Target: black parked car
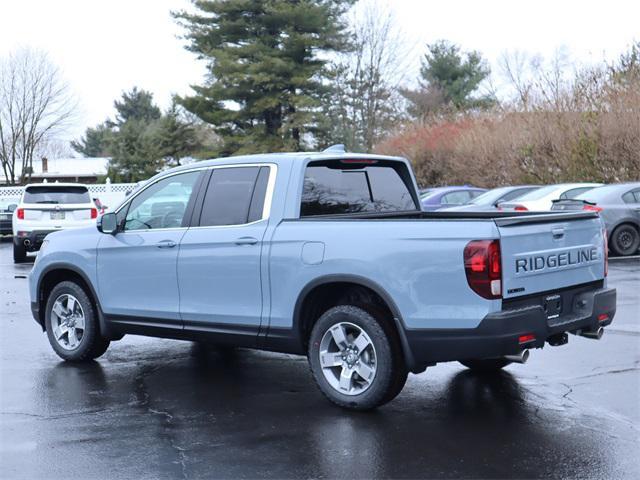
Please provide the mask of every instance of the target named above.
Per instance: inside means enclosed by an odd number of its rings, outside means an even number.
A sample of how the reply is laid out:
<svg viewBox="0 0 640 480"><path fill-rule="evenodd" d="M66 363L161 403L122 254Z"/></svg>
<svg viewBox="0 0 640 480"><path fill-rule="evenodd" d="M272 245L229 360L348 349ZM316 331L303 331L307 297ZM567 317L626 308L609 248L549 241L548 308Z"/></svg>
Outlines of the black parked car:
<svg viewBox="0 0 640 480"><path fill-rule="evenodd" d="M14 211L17 207L19 200L18 198L7 198L3 199L0 199L0 235L12 234L12 216Z"/></svg>

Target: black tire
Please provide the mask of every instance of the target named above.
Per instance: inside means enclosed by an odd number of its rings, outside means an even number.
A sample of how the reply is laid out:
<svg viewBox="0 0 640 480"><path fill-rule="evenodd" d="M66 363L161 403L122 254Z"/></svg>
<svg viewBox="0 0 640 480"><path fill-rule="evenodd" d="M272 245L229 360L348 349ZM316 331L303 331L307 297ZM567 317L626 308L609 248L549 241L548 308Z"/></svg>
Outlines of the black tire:
<svg viewBox="0 0 640 480"><path fill-rule="evenodd" d="M23 245L19 245L14 242L13 245L13 255L14 263L22 263L26 261L26 249Z"/></svg>
<svg viewBox="0 0 640 480"><path fill-rule="evenodd" d="M493 359L476 359L460 361L461 364L470 369L474 371L483 372L495 372L499 371L503 368L513 362L501 358L497 358Z"/></svg>
<svg viewBox="0 0 640 480"><path fill-rule="evenodd" d="M404 363L399 343L391 331L372 315L363 309L352 305L340 305L330 309L321 316L314 325L309 340L308 355L309 365L316 383L323 394L332 402L340 407L356 410L369 410L380 406L390 401L398 395L406 381L408 373ZM333 326L342 322L346 322L357 326L369 337L375 349L376 361L376 371L372 381L366 390L356 395L348 395L340 392L330 384L324 376L320 362L320 344L325 333Z"/></svg>
<svg viewBox="0 0 640 480"><path fill-rule="evenodd" d="M109 346L110 341L104 338L100 335L98 319L95 309L88 295L82 287L73 281L63 281L56 285L50 293L46 303L45 312L45 326L48 338L51 345L56 354L64 360L72 362L87 362L99 357L104 354ZM85 326L82 337L79 341L78 346L71 350L68 350L62 347L55 338L52 326L52 312L53 306L57 298L65 294L73 295L80 305L84 314L84 324Z"/></svg>
<svg viewBox="0 0 640 480"><path fill-rule="evenodd" d="M613 253L620 256L626 256L635 254L640 246L640 233L632 224L622 224L615 228L612 233L610 239L610 246Z"/></svg>

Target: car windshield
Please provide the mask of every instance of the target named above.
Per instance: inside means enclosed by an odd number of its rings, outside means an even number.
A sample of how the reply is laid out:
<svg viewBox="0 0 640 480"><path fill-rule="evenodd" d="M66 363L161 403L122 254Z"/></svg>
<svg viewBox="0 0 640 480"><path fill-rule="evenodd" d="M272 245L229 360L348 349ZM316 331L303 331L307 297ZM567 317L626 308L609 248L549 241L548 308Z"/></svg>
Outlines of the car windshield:
<svg viewBox="0 0 640 480"><path fill-rule="evenodd" d="M87 188L83 186L55 186L34 186L26 187L24 195L24 203L33 204L69 204L90 203L91 199Z"/></svg>
<svg viewBox="0 0 640 480"><path fill-rule="evenodd" d="M478 205L492 205L498 200L506 193L511 189L508 187L503 187L490 190L476 197L469 202L469 204Z"/></svg>
<svg viewBox="0 0 640 480"><path fill-rule="evenodd" d="M429 190L425 190L421 191L420 196L421 199L428 198L426 197L430 196L434 191L430 189Z"/></svg>

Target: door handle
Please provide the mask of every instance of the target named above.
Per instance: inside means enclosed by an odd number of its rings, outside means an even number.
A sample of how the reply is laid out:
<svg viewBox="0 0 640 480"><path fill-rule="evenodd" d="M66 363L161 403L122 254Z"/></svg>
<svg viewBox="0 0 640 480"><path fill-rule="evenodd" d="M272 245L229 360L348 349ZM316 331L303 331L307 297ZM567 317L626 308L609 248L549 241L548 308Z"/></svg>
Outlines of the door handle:
<svg viewBox="0 0 640 480"><path fill-rule="evenodd" d="M253 245L257 243L258 241L259 240L253 237L241 237L237 239L233 242L237 245Z"/></svg>
<svg viewBox="0 0 640 480"><path fill-rule="evenodd" d="M164 240L159 242L155 245L159 248L172 248L176 246L177 245L176 242L175 242L171 240Z"/></svg>
<svg viewBox="0 0 640 480"><path fill-rule="evenodd" d="M563 237L565 232L563 228L555 228L557 229L552 229L552 233L553 237L554 238L558 239Z"/></svg>

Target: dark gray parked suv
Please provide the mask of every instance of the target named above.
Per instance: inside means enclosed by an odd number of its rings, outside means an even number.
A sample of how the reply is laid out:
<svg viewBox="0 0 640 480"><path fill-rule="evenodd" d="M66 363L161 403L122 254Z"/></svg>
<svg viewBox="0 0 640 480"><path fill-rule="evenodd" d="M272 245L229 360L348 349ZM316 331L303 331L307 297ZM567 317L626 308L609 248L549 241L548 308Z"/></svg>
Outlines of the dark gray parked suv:
<svg viewBox="0 0 640 480"><path fill-rule="evenodd" d="M585 210L598 211L606 226L609 237L609 247L614 254L624 256L636 254L640 246L640 182L613 184L595 188L577 196L573 199L556 202L552 210Z"/></svg>

